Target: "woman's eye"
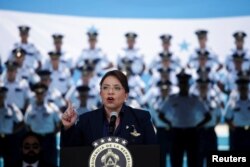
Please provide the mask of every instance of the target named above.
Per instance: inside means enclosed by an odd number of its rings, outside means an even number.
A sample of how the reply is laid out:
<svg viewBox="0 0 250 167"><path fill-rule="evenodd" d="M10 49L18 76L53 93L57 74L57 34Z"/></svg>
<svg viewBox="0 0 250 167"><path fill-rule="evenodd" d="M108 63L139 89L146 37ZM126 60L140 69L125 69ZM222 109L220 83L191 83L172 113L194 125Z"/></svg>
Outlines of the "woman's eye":
<svg viewBox="0 0 250 167"><path fill-rule="evenodd" d="M105 86L101 89L106 90L109 88Z"/></svg>
<svg viewBox="0 0 250 167"><path fill-rule="evenodd" d="M118 91L122 89L119 87L115 87L115 91L116 90Z"/></svg>

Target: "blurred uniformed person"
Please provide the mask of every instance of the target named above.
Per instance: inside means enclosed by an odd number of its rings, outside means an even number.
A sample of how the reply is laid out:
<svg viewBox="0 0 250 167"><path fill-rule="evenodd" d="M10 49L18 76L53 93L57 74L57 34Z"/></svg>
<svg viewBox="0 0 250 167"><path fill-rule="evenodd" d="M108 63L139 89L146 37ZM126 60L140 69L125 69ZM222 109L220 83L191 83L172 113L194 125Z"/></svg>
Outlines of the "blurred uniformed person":
<svg viewBox="0 0 250 167"><path fill-rule="evenodd" d="M211 81L207 78L200 78L196 81L198 85L198 95L201 101L206 105L209 110L211 116L211 120L204 125L199 131L199 138L198 143L199 141L198 154L198 166L200 167L204 166L204 161L207 157L211 151L217 151L218 147L217 137L215 131L215 127L220 121L222 113L222 107L220 99L218 97L216 92L212 89L211 85Z"/></svg>
<svg viewBox="0 0 250 167"><path fill-rule="evenodd" d="M170 156L171 139L171 132L170 127L171 129L171 123L165 117L165 110L162 110L162 106L163 107L165 102L168 98L171 92L171 83L170 81L162 82L161 81L157 83L157 90L158 90L156 95L151 97L149 101L149 106L152 107L153 111L151 113L153 122L157 129L157 134L158 144L160 144L160 151L161 149L160 156L160 166L162 167L166 167L166 160L167 156Z"/></svg>
<svg viewBox="0 0 250 167"><path fill-rule="evenodd" d="M230 101L237 101L239 99L240 95L238 87L236 82L238 78L239 79L242 78L249 79L250 77L250 71L246 71L244 72L239 72L237 78L235 78L234 83L235 81L235 86L230 93L228 99L228 103L230 103ZM250 89L248 92L248 93L250 97Z"/></svg>
<svg viewBox="0 0 250 167"><path fill-rule="evenodd" d="M102 79L95 73L94 67L85 65L77 69L81 71L81 78L78 80L77 80L76 84L72 85L71 87L65 96L66 99L71 101L72 102L74 107L78 108L79 106L79 92L77 91L77 87L80 86L86 86L89 88L88 95L88 109L92 110L97 108L99 106L100 100L98 95L100 91L99 92L99 87L97 83Z"/></svg>
<svg viewBox="0 0 250 167"><path fill-rule="evenodd" d="M61 34L60 34L57 33L52 35L53 40L54 48L52 52L60 53L61 54L60 59L60 63L66 66L66 68L70 69L71 71L72 74L73 72L74 66L73 64L72 57L70 57L69 53L67 51L63 50L62 45L63 47L63 37L65 37ZM50 61L48 60L44 63L43 67L44 66L43 68L45 69L49 67L50 65Z"/></svg>
<svg viewBox="0 0 250 167"><path fill-rule="evenodd" d="M229 95L230 94L232 90L236 89L236 85L235 81L239 78L237 77L243 73L249 73L249 71L246 67L245 65L245 68L243 64L245 60L245 58L244 57L237 55L235 55L231 58L233 58L232 63L233 63L231 67L231 71L226 70L222 71L224 72L223 75L224 76L220 75L221 77L217 79L219 80L218 81L221 85L221 87L222 91Z"/></svg>
<svg viewBox="0 0 250 167"><path fill-rule="evenodd" d="M240 68L246 69L244 68L249 68L249 61L250 56L247 50L247 49L244 48L244 40L247 35L246 33L242 31L238 31L233 34L233 36L235 39L235 48L231 50L230 54L226 57L226 63L225 61L226 67L226 69L230 72L236 69L235 65L236 66L234 62L235 57L239 57L242 58L241 66L243 66Z"/></svg>
<svg viewBox="0 0 250 167"><path fill-rule="evenodd" d="M22 25L18 27L19 30L20 40L21 38L20 42L15 43L14 45L14 49L17 48L21 48L25 50L27 56L25 58L24 62L25 66L28 66L35 70L40 68L41 66L41 60L42 58L40 53L33 43L30 43L28 40L30 27L25 25ZM11 61L13 57L11 54L9 58Z"/></svg>
<svg viewBox="0 0 250 167"><path fill-rule="evenodd" d="M207 35L208 31L206 30L198 30L194 33L196 34L198 39L199 47L195 49L194 53L189 57L188 66L189 68L193 68L197 69L198 67L198 58L200 54L205 54L209 55L207 57L206 67L210 67L208 68L213 69L216 71L218 71L224 66L219 62L218 57L212 50L207 47Z"/></svg>
<svg viewBox="0 0 250 167"><path fill-rule="evenodd" d="M40 78L40 82L48 87L48 90L46 91L45 100L46 102L50 102L54 103L57 107L59 107L61 111L64 111L66 106L66 102L60 91L56 88L51 86L51 80L52 80L51 76L51 72L48 70L40 70L36 73L38 74ZM34 98L30 100L34 100L36 98Z"/></svg>
<svg viewBox="0 0 250 167"><path fill-rule="evenodd" d="M176 81L176 71L178 71L178 69L177 68L173 69L170 65L171 63L171 59L168 54L162 54L161 57L161 63L162 65L156 68L152 69L152 78L149 82L150 87L151 86L154 85L158 82L160 81L164 81L168 80L171 81L174 86L177 82Z"/></svg>
<svg viewBox="0 0 250 167"><path fill-rule="evenodd" d="M121 53L118 54L117 63L118 69L123 71L124 70L127 68L128 65L131 70L132 70L132 74L142 75L145 69L145 64L143 54L141 53L139 48L135 48L136 40L137 36L139 36L135 33L133 32L129 32L125 34L127 45L127 47L122 49Z"/></svg>
<svg viewBox="0 0 250 167"><path fill-rule="evenodd" d="M6 94L8 90L5 86L0 86L0 157L3 157L4 163L4 167L11 167L14 161L18 158L16 154L17 152L18 145L18 141L15 141L15 136L13 135L23 124L23 115L22 113L15 104L11 103L7 103L6 98Z"/></svg>
<svg viewBox="0 0 250 167"><path fill-rule="evenodd" d="M79 107L80 108L76 109L78 116L92 110L88 104L89 91L90 89L88 86L84 85L80 86L79 86L76 88L78 93Z"/></svg>
<svg viewBox="0 0 250 167"><path fill-rule="evenodd" d="M243 32L237 32L233 34L233 36L235 39L236 48L231 50L231 52L226 58L226 63L225 61L226 67L227 68L223 71L220 71L219 77L218 78L218 82L221 89L223 91L229 95L232 90L237 88L236 87L235 82L238 78L238 73L245 72L249 71L249 65L250 67L249 60L249 55L247 51L244 47L244 39L246 36L247 35Z"/></svg>
<svg viewBox="0 0 250 167"><path fill-rule="evenodd" d="M10 104L14 103L20 110L24 113L27 107L30 95L30 89L28 83L27 84L26 80L20 79L17 78L17 71L18 65L16 62L8 61L5 64L7 70L5 78L3 78L3 82L5 86L6 86L8 90L6 98L7 103Z"/></svg>
<svg viewBox="0 0 250 167"><path fill-rule="evenodd" d="M128 96L128 98L127 103L131 102L131 103L127 105L132 105L132 107L140 107L142 104L141 97L143 97L145 93L146 84L145 83L142 79L138 74L134 74L133 76L132 69L130 68L128 68L127 71L124 71L125 75L126 74L128 81L129 88L131 91L131 92ZM133 101L137 101L138 105L139 106L133 106L132 103Z"/></svg>
<svg viewBox="0 0 250 167"><path fill-rule="evenodd" d="M175 85L173 85L171 81L166 79L161 79L163 80L157 80L159 81L155 84L149 87L145 94L141 99L142 106L147 108L149 106L154 106L154 108L155 108L159 107L157 102L156 104L158 97L160 97L161 93L160 88L162 87L159 85L165 85L166 83L168 89L168 93L169 95L174 94L179 92L179 88ZM172 85L169 85L170 84Z"/></svg>
<svg viewBox="0 0 250 167"><path fill-rule="evenodd" d="M215 81L216 79L216 73L212 67L208 65L210 60L209 56L209 52L205 51L206 52L198 52L197 55L197 61L192 62L196 65L194 65L197 73L197 78L209 78L210 80Z"/></svg>
<svg viewBox="0 0 250 167"><path fill-rule="evenodd" d="M250 149L250 103L248 91L249 91L249 78L244 78L244 77L236 80L237 85L239 94L239 98L234 100L230 100L225 110L226 111L225 118L225 119L228 124L230 128L230 132L229 139L230 150L235 151L249 151Z"/></svg>
<svg viewBox="0 0 250 167"><path fill-rule="evenodd" d="M87 32L89 47L84 49L83 50L81 54L77 63L77 66L80 67L84 65L86 65L93 66L97 74L100 73L102 74L104 72L102 71L110 68L114 66L113 65L111 61L110 61L105 53L103 53L102 49L96 46L97 44L98 31L93 27L91 27Z"/></svg>
<svg viewBox="0 0 250 167"><path fill-rule="evenodd" d="M14 61L18 64L17 74L17 78L19 79L23 79L27 80L27 82L31 85L37 83L39 80L39 78L37 74L36 74L34 69L24 64L24 62L26 55L26 51L24 49L20 48L17 48L13 50L12 53L14 57Z"/></svg>
<svg viewBox="0 0 250 167"><path fill-rule="evenodd" d="M65 67L60 61L60 59L61 53L55 52L49 52L51 66L45 70L49 70L51 73L51 87L57 89L61 92L64 97L66 93L73 83L71 76L70 69Z"/></svg>
<svg viewBox="0 0 250 167"><path fill-rule="evenodd" d="M60 129L60 125L61 113L58 107L54 104L50 102L46 102L45 99L46 92L48 88L44 85L39 83L32 87L32 91L34 91L36 95L35 97L35 101L29 105L25 114L25 124L27 125L28 129L35 133L39 134L43 136L42 141L42 145L44 153L44 159L49 163L55 165L57 164L57 157L56 138L56 134L59 130Z"/></svg>
<svg viewBox="0 0 250 167"><path fill-rule="evenodd" d="M155 58L149 68L149 70L156 68L158 69L159 68L163 67L167 68L171 68L171 69L175 70L181 66L179 58L170 50L171 44L172 35L168 34L164 34L160 36L160 38L162 41L162 46L163 50ZM164 60L169 60L168 63L164 63ZM168 59L163 59L166 57L168 57Z"/></svg>
<svg viewBox="0 0 250 167"><path fill-rule="evenodd" d="M178 84L180 89L179 93L171 96L166 101L162 109L165 113L165 117L170 123L172 127L172 145L170 154L172 167L182 167L183 163L183 158L185 151L187 156L187 163L189 167L193 167L197 166L197 158L198 136L196 128L202 127L210 118L208 111L204 104L200 101L198 97L194 95L190 95L189 92L190 83L191 75L186 73L184 69L177 75L178 80Z"/></svg>

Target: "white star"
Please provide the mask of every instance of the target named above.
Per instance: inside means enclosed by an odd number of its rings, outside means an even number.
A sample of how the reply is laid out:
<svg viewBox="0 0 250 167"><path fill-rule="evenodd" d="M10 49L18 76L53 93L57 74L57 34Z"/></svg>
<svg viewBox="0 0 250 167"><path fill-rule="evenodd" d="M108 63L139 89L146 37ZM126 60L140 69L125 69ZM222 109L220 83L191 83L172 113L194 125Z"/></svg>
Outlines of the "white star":
<svg viewBox="0 0 250 167"><path fill-rule="evenodd" d="M115 142L119 142L119 138L117 138L116 137Z"/></svg>
<svg viewBox="0 0 250 167"><path fill-rule="evenodd" d="M101 143L104 143L106 141L103 139L101 139Z"/></svg>
<svg viewBox="0 0 250 167"><path fill-rule="evenodd" d="M96 142L92 145L94 145L94 147L98 146L98 143Z"/></svg>
<svg viewBox="0 0 250 167"><path fill-rule="evenodd" d="M124 140L122 142L123 145L126 145L127 142Z"/></svg>
<svg viewBox="0 0 250 167"><path fill-rule="evenodd" d="M108 140L110 143L112 140L112 138L109 137Z"/></svg>

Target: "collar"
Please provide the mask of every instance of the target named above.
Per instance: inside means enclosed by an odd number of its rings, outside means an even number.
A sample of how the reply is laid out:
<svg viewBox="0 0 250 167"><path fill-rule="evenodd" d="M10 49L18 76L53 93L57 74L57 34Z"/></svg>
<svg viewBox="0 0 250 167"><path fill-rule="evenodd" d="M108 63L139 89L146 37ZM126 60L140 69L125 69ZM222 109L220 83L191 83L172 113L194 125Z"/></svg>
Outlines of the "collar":
<svg viewBox="0 0 250 167"><path fill-rule="evenodd" d="M120 111L119 112L119 116L122 116L124 114L125 106L127 105L123 104L123 106L122 106ZM103 114L104 114L104 118L106 118L107 113L104 107L105 106L102 106Z"/></svg>
<svg viewBox="0 0 250 167"><path fill-rule="evenodd" d="M30 164L29 164L24 161L23 160L22 166L25 167L27 166L38 167L38 165L39 161L34 162L36 163Z"/></svg>

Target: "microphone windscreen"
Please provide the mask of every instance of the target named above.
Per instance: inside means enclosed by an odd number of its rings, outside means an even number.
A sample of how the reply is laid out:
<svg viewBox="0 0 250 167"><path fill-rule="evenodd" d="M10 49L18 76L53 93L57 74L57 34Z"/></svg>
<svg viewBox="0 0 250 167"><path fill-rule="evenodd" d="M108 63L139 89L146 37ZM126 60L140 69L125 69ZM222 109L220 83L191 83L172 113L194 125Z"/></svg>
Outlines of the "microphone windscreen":
<svg viewBox="0 0 250 167"><path fill-rule="evenodd" d="M114 116L117 117L118 117L118 113L116 112L111 112L110 117Z"/></svg>

